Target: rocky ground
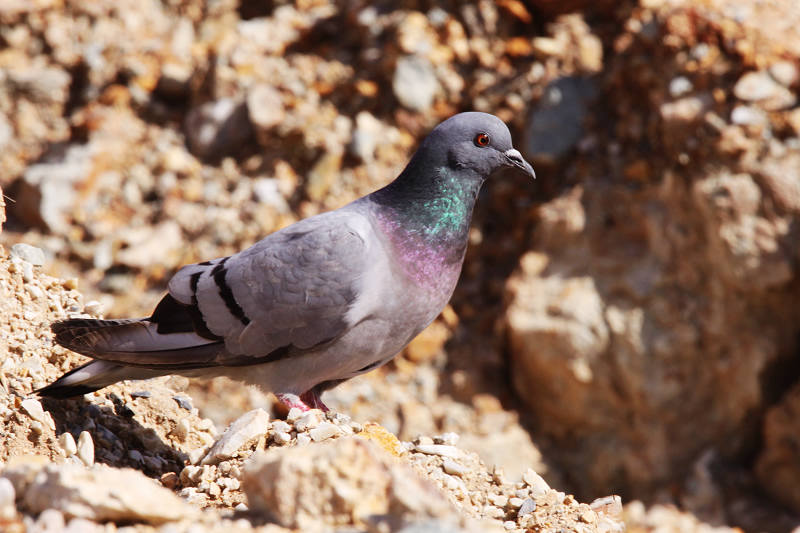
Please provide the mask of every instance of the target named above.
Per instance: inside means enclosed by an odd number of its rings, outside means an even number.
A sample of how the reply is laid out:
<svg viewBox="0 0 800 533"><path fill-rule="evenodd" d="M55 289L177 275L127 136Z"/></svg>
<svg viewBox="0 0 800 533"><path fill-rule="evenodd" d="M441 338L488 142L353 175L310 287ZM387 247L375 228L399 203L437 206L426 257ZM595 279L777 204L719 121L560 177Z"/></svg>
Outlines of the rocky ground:
<svg viewBox="0 0 800 533"><path fill-rule="evenodd" d="M800 8L792 1L719 0L406 2L178 0L0 1L0 182L9 216L2 233L0 383L4 477L0 478L1 520L18 529L91 528L94 522L181 531L194 521L209 529L473 530L616 530L622 519L632 531L702 531L734 525L749 531L789 532L800 524L798 430L800 325L800 108ZM118 385L79 401L37 403L29 393L78 363L79 357L51 345L47 324L66 315L140 316L150 313L171 273L186 263L229 254L300 218L341 205L383 184L400 170L420 137L441 119L467 108L491 112L508 121L517 144L538 170L536 184L508 176L487 183L477 206L464 273L450 306L394 363L326 393L326 402L345 417L298 419L274 405L272 396L222 380L200 383L176 378ZM374 473L365 486L353 467ZM215 445L228 450L204 461Z"/></svg>

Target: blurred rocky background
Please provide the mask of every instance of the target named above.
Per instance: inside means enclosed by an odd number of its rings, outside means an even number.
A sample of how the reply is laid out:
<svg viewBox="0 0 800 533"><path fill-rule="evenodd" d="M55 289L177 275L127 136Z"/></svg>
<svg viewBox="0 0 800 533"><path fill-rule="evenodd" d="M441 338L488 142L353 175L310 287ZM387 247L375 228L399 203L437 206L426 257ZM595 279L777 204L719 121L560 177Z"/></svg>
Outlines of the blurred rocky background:
<svg viewBox="0 0 800 533"><path fill-rule="evenodd" d="M586 501L613 493L622 495L630 531L710 531L713 526L737 526L747 531L789 532L800 524L800 5L793 0L649 0L614 2L530 0L429 1L67 0L5 0L0 3L0 180L7 212L0 243L29 243L45 253L23 261L78 286L88 302L82 307L50 306L55 315L77 311L114 317L149 315L172 273L184 264L233 253L297 219L343 205L394 178L427 130L457 111L478 110L497 114L510 125L517 145L538 171L536 183L508 174L486 184L477 207L465 269L450 308L393 363L326 394L329 405L361 422L376 421L406 442L426 434L459 433L459 444L516 481L532 467L556 487ZM222 380L187 385L197 409L221 429L248 409L273 405L270 396Z"/></svg>

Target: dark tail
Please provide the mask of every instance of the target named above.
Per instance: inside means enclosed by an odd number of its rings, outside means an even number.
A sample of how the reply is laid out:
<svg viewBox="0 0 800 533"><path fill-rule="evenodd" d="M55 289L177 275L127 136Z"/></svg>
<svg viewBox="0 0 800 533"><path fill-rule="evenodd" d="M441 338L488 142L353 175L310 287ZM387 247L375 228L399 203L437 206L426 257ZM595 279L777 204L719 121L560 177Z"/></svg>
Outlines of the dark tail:
<svg viewBox="0 0 800 533"><path fill-rule="evenodd" d="M97 390L121 380L150 378L175 372L216 366L215 358L224 348L224 343L217 341L211 341L192 332L158 333L156 324L148 319L99 320L95 319L68 319L53 323L50 328L55 335L55 342L64 347L95 359L65 374L53 383L35 392L41 396L63 398L82 395Z"/></svg>

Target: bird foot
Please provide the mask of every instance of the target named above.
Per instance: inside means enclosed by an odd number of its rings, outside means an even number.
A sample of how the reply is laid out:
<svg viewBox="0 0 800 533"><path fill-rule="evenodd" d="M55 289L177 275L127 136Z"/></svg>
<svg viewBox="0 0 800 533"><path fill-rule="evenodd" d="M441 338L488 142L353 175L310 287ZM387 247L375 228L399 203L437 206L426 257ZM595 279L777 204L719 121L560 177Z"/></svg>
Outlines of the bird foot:
<svg viewBox="0 0 800 533"><path fill-rule="evenodd" d="M314 388L300 395L300 400L312 408L316 408L328 413L329 409L322 401L320 393Z"/></svg>
<svg viewBox="0 0 800 533"><path fill-rule="evenodd" d="M284 404L288 409L297 408L304 412L308 411L315 408L326 412L330 410L322 401L320 395L312 389L299 396L295 394L287 393L282 393L276 395L280 402Z"/></svg>

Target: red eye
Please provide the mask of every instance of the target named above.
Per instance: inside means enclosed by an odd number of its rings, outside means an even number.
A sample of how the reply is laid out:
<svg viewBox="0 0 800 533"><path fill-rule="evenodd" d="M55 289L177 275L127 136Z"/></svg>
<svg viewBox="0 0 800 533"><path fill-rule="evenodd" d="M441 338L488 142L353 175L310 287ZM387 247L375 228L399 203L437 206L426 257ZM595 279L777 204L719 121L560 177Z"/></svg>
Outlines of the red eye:
<svg viewBox="0 0 800 533"><path fill-rule="evenodd" d="M475 136L474 141L475 144L480 147L485 147L489 145L490 143L490 139L488 134L484 133L480 133Z"/></svg>

